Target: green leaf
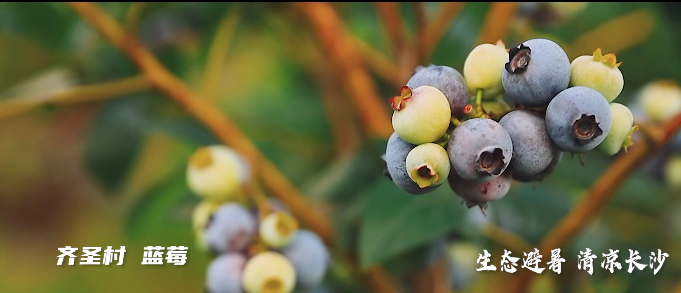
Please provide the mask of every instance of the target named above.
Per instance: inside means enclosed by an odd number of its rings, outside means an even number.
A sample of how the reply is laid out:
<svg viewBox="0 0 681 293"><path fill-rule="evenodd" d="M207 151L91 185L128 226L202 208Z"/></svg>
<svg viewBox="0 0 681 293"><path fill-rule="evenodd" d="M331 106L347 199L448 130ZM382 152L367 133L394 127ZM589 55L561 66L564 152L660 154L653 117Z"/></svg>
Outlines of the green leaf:
<svg viewBox="0 0 681 293"><path fill-rule="evenodd" d="M167 180L154 187L141 197L139 201L134 204L129 212L126 227L126 234L136 239L141 240L145 239L145 235L150 231L155 231L161 229L167 232L163 234L172 234L177 235L173 238L184 245L189 244L194 245L191 223L191 214L194 208L199 201L197 197L193 196L187 185L185 178L185 170L183 166L171 174Z"/></svg>
<svg viewBox="0 0 681 293"><path fill-rule="evenodd" d="M312 198L327 201L346 202L353 199L365 186L369 185L378 177L382 174L382 162L379 156L367 148L363 148L358 154L351 154L337 159L331 163L308 183L303 188L304 193Z"/></svg>
<svg viewBox="0 0 681 293"><path fill-rule="evenodd" d="M125 178L143 142L148 121L148 117L151 110L151 101L144 96L135 96L128 98L121 98L110 101L101 109L93 124L85 149L85 160L88 169L106 190L115 191Z"/></svg>
<svg viewBox="0 0 681 293"><path fill-rule="evenodd" d="M430 241L450 231L462 223L464 213L461 209L459 198L446 186L442 186L429 194L416 196L403 192L391 181L386 179L378 181L370 190L367 195L368 199L364 212L360 234L359 245L360 262L362 267L366 268L376 263L384 261Z"/></svg>

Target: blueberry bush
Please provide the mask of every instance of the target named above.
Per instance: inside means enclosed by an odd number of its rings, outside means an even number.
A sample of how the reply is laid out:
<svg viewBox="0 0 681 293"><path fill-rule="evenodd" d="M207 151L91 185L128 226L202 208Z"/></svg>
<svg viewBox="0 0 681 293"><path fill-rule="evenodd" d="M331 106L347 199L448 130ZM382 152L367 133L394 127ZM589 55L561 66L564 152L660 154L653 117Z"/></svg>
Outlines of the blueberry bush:
<svg viewBox="0 0 681 293"><path fill-rule="evenodd" d="M0 292L108 292L311 293L333 292L418 293L471 292L675 292L681 289L680 213L681 167L681 57L677 3L393 3L1 3L0 10L0 190ZM54 266L56 247L127 246L124 267ZM519 266L516 274L499 271L477 271L479 258L486 251L497 268L505 251L519 258L537 249L544 267L557 247L565 260L560 275L547 269L540 275ZM143 246L189 246L186 265L141 266ZM662 269L627 272L629 250L640 251L640 263L648 265L651 251L669 253ZM578 268L578 254L588 248L596 255L593 275ZM612 273L600 266L605 253L617 249L622 269Z"/></svg>

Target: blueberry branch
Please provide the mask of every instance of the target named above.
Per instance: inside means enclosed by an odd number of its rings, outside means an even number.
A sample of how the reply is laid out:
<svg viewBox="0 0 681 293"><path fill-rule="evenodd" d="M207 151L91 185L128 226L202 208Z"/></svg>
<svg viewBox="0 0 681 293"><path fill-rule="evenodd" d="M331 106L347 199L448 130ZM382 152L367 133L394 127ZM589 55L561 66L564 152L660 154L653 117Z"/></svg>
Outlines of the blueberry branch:
<svg viewBox="0 0 681 293"><path fill-rule="evenodd" d="M626 153L613 162L591 187L566 217L560 222L544 237L539 246L540 254L545 255L550 255L550 250L564 245L577 235L608 203L626 180L642 162L670 140L681 127L681 114L679 114L663 124L660 131L648 132L651 127L640 127L647 139L639 141ZM510 292L523 292L527 290L535 274L527 271L522 271L514 286Z"/></svg>
<svg viewBox="0 0 681 293"><path fill-rule="evenodd" d="M266 187L272 190L273 194L286 204L299 219L306 224L328 243L333 243L335 236L332 226L328 220L305 201L303 196L274 165L264 157L250 140L238 128L233 122L212 104L192 91L187 85L172 74L147 50L140 45L137 40L127 35L118 22L110 15L103 11L96 4L81 2L71 2L66 4L128 56L140 69L150 84L162 91L170 98L181 106L199 121L205 125L223 142L231 146L245 157L256 172L260 174Z"/></svg>
<svg viewBox="0 0 681 293"><path fill-rule="evenodd" d="M445 2L439 4L440 6L437 10L438 12L432 17L432 21L429 22L427 26L425 41L426 42L424 55L426 60L430 59L432 52L437 45L448 30L451 29L451 23L463 9L466 3L464 2Z"/></svg>
<svg viewBox="0 0 681 293"><path fill-rule="evenodd" d="M122 27L112 16L101 9L97 4L84 2L66 2L68 6L116 47L128 56L153 86L163 92L214 133L217 138L243 155L249 162L255 174L259 174L267 188L293 212L294 216L316 233L328 244L332 246L335 242L335 231L329 220L306 201L303 195L284 175L274 164L267 160L247 136L243 134L237 126L213 104L192 91L189 87L170 72L146 49L134 38L127 34ZM368 76L361 66L357 65L356 59L352 58L353 65L349 66L346 76L349 85L360 85L355 90L359 95L355 98L371 135L390 135L392 131L387 113L374 110L382 108ZM366 272L369 283L376 292L387 293L399 292L386 273L379 267L374 267ZM330 13L339 22L333 11L329 11L328 4L317 3L300 4L316 22L326 22ZM341 50L335 53L340 56L339 61L346 61L347 51ZM339 24L328 26L317 24L325 30L335 30ZM326 39L332 49L337 49L336 40ZM343 45L351 40L345 37ZM364 94L363 90L369 90L370 95Z"/></svg>
<svg viewBox="0 0 681 293"><path fill-rule="evenodd" d="M394 2L376 2L376 8L384 28L388 31L388 35L390 36L393 48L393 57L397 60L398 68L397 74L402 85L406 82L413 72L413 68L417 66L418 64L414 48L408 44L414 43L409 38L407 26L398 3Z"/></svg>
<svg viewBox="0 0 681 293"><path fill-rule="evenodd" d="M369 69L382 79L387 82L398 88L404 84L399 73L399 67L394 64L392 60L379 51L368 44L357 36L353 36L353 39L356 46L363 61Z"/></svg>
<svg viewBox="0 0 681 293"><path fill-rule="evenodd" d="M511 26L510 25L516 15L519 4L518 2L495 2L491 3L485 18L481 32L482 32L477 41L476 44L489 43L494 43L506 35Z"/></svg>
<svg viewBox="0 0 681 293"><path fill-rule="evenodd" d="M320 2L300 2L294 4L309 21L327 53L328 57L341 74L341 79L344 83L345 88L352 99L368 135L374 137L389 137L393 131L389 116L383 99L381 99L377 89L370 76L364 67L357 49L351 37L346 31L331 4Z"/></svg>
<svg viewBox="0 0 681 293"><path fill-rule="evenodd" d="M98 84L73 87L63 91L43 94L39 95L21 96L0 101L0 118L6 118L19 115L44 105L65 105L70 104L104 100L128 94L141 92L152 88L146 78L142 76L136 76L119 80L106 82Z"/></svg>

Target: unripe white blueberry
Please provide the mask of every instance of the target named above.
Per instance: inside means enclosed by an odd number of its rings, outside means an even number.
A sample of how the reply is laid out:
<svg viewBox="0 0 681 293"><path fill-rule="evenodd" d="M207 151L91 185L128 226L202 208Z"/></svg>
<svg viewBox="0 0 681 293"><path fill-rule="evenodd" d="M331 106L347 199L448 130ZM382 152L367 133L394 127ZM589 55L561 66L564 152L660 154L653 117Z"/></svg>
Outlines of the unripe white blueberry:
<svg viewBox="0 0 681 293"><path fill-rule="evenodd" d="M246 293L290 293L294 289L296 281L296 272L291 262L280 253L270 251L266 251L258 254L253 257L246 263L242 276L242 284L243 288Z"/></svg>
<svg viewBox="0 0 681 293"><path fill-rule="evenodd" d="M272 213L271 213L262 219L260 224L259 233L261 240L267 245L273 248L281 248L289 244L296 234L298 230L298 223L295 218L284 212L277 211Z"/></svg>
<svg viewBox="0 0 681 293"><path fill-rule="evenodd" d="M648 117L655 122L660 122L668 120L681 111L681 89L677 83L673 81L662 80L660 81L650 82L641 89L638 96L640 104L643 110Z"/></svg>
<svg viewBox="0 0 681 293"><path fill-rule="evenodd" d="M249 172L247 165L241 156L233 150L223 145L215 145L199 148L189 159L187 173L187 178L188 184L191 190L198 195L206 199L217 201L227 201L236 199L240 186L248 180Z"/></svg>

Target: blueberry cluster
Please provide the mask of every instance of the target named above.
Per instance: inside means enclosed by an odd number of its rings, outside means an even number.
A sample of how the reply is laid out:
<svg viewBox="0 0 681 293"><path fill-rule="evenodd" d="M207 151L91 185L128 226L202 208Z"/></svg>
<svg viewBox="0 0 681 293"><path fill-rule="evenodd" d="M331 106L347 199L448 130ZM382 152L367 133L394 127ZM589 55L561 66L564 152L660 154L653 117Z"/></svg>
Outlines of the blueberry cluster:
<svg viewBox="0 0 681 293"><path fill-rule="evenodd" d="M502 40L494 44L481 44L471 51L465 61L462 74L448 66L419 66L398 95L388 100L394 111L392 118L394 132L388 141L383 159L386 164L385 174L401 189L413 194L424 194L437 188L447 181L454 192L463 199L468 208L479 206L483 212L489 202L502 198L509 190L513 179L523 182L540 181L551 173L561 160L563 152L582 154L594 150L605 155L613 155L632 144L631 135L636 129L631 111L626 106L611 102L622 92L624 81L614 54L603 55L599 48L591 55L577 57L571 62L563 49L553 41L546 39L531 39L507 50ZM502 99L504 95L515 103L514 110Z"/></svg>
<svg viewBox="0 0 681 293"><path fill-rule="evenodd" d="M657 80L648 83L640 89L632 106L631 107L635 120L652 125L656 125L668 121L681 112L681 86L673 80ZM681 190L681 132L677 132L670 140L669 143L664 146L653 156L646 162L644 170L650 174L656 179L663 180L668 186L675 190Z"/></svg>
<svg viewBox="0 0 681 293"><path fill-rule="evenodd" d="M322 281L330 261L328 251L319 236L309 230L299 229L298 223L283 206L271 199L264 207L260 205L255 209L250 208L243 187L250 183L250 171L248 165L240 155L228 147L217 145L200 148L190 157L187 172L188 184L192 191L204 199L194 210L193 219L194 229L198 245L216 256L208 267L205 291L211 293L288 293L293 291L295 287L314 288Z"/></svg>

